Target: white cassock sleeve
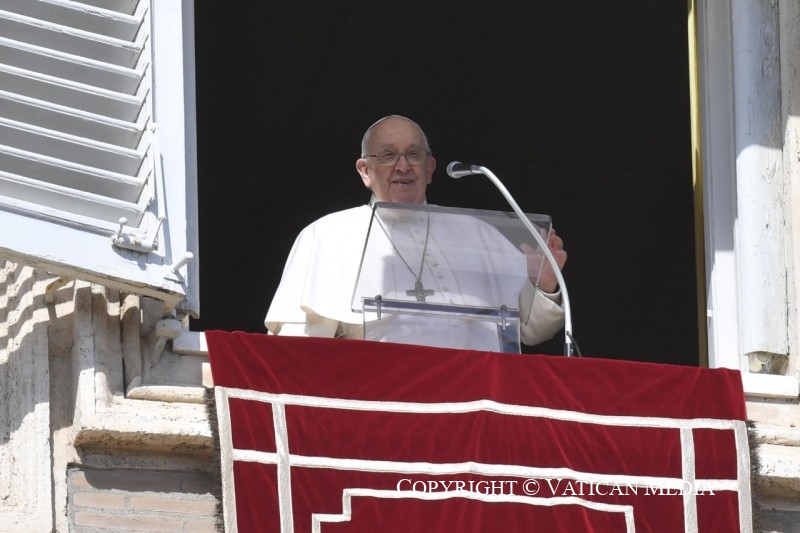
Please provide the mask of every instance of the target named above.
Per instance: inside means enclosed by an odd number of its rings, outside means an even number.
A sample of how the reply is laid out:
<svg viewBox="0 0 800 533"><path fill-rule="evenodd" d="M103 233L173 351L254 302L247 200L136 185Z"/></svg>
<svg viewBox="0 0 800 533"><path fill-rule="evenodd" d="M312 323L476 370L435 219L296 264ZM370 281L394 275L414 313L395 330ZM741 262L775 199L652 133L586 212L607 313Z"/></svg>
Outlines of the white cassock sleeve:
<svg viewBox="0 0 800 533"><path fill-rule="evenodd" d="M563 327L565 318L564 309L560 306L561 299L560 292L549 294L535 288L529 281L523 288L520 295L520 335L522 342L528 345L535 345L550 339Z"/></svg>
<svg viewBox="0 0 800 533"><path fill-rule="evenodd" d="M304 229L297 238L287 260L281 281L265 318L265 326L273 334L331 337L335 335L340 323L362 324L362 315L351 310L351 301L372 210L367 205L325 216Z"/></svg>

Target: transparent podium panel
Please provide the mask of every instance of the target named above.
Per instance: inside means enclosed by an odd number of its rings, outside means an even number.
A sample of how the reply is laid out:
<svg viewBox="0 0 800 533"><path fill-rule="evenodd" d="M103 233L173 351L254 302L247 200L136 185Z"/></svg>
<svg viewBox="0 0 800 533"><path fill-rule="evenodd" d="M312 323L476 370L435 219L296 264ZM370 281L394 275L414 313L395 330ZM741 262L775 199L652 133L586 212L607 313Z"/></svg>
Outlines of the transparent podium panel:
<svg viewBox="0 0 800 533"><path fill-rule="evenodd" d="M363 302L364 336L366 340L383 341L436 347L517 353L521 351L519 332L519 312L515 310L410 302L365 298Z"/></svg>
<svg viewBox="0 0 800 533"><path fill-rule="evenodd" d="M443 347L519 352L519 295L530 279L535 282L546 259L532 235L514 213L419 205L375 203L351 304L353 311L363 313L365 339ZM547 215L527 215L546 242L552 222Z"/></svg>

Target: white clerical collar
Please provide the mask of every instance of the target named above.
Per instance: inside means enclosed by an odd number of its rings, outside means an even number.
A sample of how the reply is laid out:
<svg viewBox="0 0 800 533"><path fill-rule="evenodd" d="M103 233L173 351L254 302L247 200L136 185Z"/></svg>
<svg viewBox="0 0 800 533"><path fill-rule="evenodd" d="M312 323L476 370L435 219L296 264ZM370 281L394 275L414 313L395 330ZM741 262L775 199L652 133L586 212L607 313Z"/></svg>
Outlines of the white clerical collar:
<svg viewBox="0 0 800 533"><path fill-rule="evenodd" d="M369 205L370 207L374 207L374 204L378 201L374 193L370 196ZM427 205L427 199L425 199L421 205Z"/></svg>

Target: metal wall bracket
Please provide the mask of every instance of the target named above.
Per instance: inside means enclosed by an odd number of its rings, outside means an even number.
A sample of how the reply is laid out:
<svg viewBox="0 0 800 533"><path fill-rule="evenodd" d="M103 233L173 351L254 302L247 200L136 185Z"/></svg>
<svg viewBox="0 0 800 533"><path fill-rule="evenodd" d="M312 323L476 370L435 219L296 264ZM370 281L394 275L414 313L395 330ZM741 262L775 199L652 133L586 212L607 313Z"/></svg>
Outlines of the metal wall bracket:
<svg viewBox="0 0 800 533"><path fill-rule="evenodd" d="M164 216L158 218L158 225L149 238L146 234L144 237L128 233L123 233L124 225L127 224L127 219L123 217L119 219L119 228L117 232L111 239L112 245L117 247L139 252L149 253L155 249L156 245L158 232L164 220Z"/></svg>

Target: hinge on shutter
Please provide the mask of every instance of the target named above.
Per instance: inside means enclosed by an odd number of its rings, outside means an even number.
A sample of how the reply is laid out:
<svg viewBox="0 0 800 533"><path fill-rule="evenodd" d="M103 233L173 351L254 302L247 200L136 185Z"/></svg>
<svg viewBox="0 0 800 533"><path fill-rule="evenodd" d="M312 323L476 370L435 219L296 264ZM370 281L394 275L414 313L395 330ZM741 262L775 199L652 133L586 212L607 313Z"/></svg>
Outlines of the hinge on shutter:
<svg viewBox="0 0 800 533"><path fill-rule="evenodd" d="M143 237L130 233L123 233L124 225L128 222L125 217L119 218L119 228L117 232L111 239L113 246L140 252L148 253L155 249L157 241L158 232L163 222L165 217L162 216L158 218L158 225L148 238L147 234Z"/></svg>

